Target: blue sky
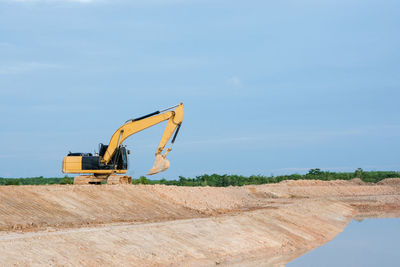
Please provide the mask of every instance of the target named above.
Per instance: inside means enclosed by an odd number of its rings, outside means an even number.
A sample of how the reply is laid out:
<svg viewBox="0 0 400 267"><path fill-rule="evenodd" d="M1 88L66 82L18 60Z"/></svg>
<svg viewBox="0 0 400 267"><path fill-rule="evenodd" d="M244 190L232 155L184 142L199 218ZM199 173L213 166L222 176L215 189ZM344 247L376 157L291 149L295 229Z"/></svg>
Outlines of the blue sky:
<svg viewBox="0 0 400 267"><path fill-rule="evenodd" d="M259 1L141 0L133 1L0 0L0 177L61 176L61 159L69 152L94 152L100 142L107 143L115 130L127 119L152 112L181 102L185 102L185 119L173 150L169 156L171 166L169 170L152 178L175 178L180 175L193 176L207 173L264 174L303 173L312 168L336 171L352 171L359 167L369 170L400 170L399 156L400 144L400 51L400 3L396 1L311 1ZM131 151L129 174L135 176L145 175L153 163L155 151L165 125L160 125L131 137L126 143Z"/></svg>

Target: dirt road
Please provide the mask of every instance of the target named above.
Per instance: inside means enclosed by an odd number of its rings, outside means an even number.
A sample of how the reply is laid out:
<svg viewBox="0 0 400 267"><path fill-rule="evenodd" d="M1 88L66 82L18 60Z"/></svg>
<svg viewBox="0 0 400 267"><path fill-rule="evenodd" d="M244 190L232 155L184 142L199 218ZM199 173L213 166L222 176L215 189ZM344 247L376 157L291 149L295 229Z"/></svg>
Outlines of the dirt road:
<svg viewBox="0 0 400 267"><path fill-rule="evenodd" d="M400 179L388 179L377 185L368 185L356 180L348 182L342 181L288 181L278 184L224 188L129 185L103 185L5 186L0 188L0 261L5 265L30 266L40 265L85 266L147 266L189 265L193 266L216 265L281 266L308 251L334 238L353 218L380 217L400 217Z"/></svg>

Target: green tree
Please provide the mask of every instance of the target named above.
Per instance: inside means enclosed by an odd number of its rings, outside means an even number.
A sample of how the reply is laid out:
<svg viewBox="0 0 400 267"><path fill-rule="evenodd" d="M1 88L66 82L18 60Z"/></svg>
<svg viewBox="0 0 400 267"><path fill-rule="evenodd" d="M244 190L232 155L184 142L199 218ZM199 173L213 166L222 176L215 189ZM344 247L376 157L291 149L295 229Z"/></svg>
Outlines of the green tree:
<svg viewBox="0 0 400 267"><path fill-rule="evenodd" d="M144 176L140 176L139 179L135 179L131 182L134 184L150 184L151 182Z"/></svg>
<svg viewBox="0 0 400 267"><path fill-rule="evenodd" d="M363 169L361 168L357 168L354 174L356 178L362 178L363 174Z"/></svg>
<svg viewBox="0 0 400 267"><path fill-rule="evenodd" d="M322 174L323 172L318 168L314 168L316 169L310 169L308 173L310 175L317 176Z"/></svg>
<svg viewBox="0 0 400 267"><path fill-rule="evenodd" d="M21 185L21 183L20 179L7 179L5 183L5 185Z"/></svg>
<svg viewBox="0 0 400 267"><path fill-rule="evenodd" d="M60 184L73 184L74 180L74 178L72 177L65 176L65 177L61 179Z"/></svg>

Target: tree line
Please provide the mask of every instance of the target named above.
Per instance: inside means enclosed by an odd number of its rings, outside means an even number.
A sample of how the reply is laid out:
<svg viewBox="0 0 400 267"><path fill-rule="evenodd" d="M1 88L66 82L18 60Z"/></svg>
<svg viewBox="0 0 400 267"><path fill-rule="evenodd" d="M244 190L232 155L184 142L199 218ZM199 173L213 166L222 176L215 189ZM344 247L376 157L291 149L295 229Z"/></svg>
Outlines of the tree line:
<svg viewBox="0 0 400 267"><path fill-rule="evenodd" d="M159 179L161 180L153 180L147 179L144 175L132 180L132 184L158 184L182 186L210 186L215 187L238 186L257 184L277 183L286 180L322 180L326 181L333 180L350 180L356 178L360 178L363 182L375 183L387 178L393 178L400 177L400 172L392 171L365 171L360 168L352 172L337 172L323 171L317 168L315 169L310 169L307 174L295 174L275 176L253 175L249 176L225 174L222 175L218 174L206 174L194 177L194 178L179 176L179 179L173 180ZM55 177L47 178L40 176L41 177L21 178L0 178L0 185L34 185L57 184L73 184L73 177Z"/></svg>
<svg viewBox="0 0 400 267"><path fill-rule="evenodd" d="M133 179L133 184L160 184L182 186L210 186L215 187L238 186L260 184L278 183L285 180L322 180L326 181L333 180L350 180L356 178L360 178L362 181L370 183L376 183L384 179L400 177L400 172L392 171L364 171L360 168L359 168L353 172L337 172L323 171L318 168L314 169L310 169L307 174L297 174L274 176L255 175L247 176L223 174L224 175L216 174L207 175L209 174L197 176L194 178L179 176L179 180L168 180L164 179L158 180L150 180L143 176L142 176L137 179Z"/></svg>
<svg viewBox="0 0 400 267"><path fill-rule="evenodd" d="M46 178L42 176L38 177L22 178L1 178L0 176L0 185L43 185L50 184L48 185L55 184L73 184L73 177L67 177L69 176L61 177L54 177Z"/></svg>

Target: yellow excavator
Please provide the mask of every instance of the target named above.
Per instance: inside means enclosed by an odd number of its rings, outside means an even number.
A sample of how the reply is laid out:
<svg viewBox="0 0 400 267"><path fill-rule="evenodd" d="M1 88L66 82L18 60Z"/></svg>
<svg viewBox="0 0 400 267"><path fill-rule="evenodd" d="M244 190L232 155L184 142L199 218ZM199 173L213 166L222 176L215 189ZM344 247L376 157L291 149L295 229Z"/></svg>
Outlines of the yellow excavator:
<svg viewBox="0 0 400 267"><path fill-rule="evenodd" d="M101 184L104 180L109 184L120 184L131 183L131 177L124 175L116 175L126 173L128 168L127 155L129 152L123 144L124 140L130 136L141 131L164 121L168 121L155 155L156 156L154 164L150 170L148 175L152 175L169 169L169 162L166 158L172 147L181 126L184 115L184 103L180 104L163 110L154 112L137 118L126 121L112 136L108 145L100 144L99 152L94 154L90 153L70 153L64 157L62 169L63 173L68 173L91 174L89 175L82 175L74 177L74 184ZM165 148L165 146L173 134L170 148Z"/></svg>

